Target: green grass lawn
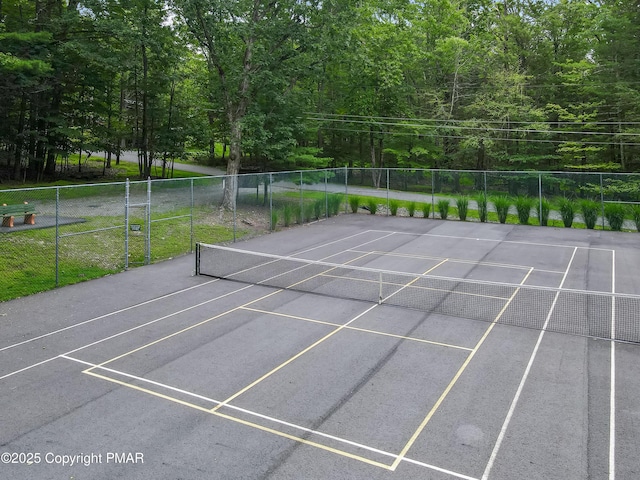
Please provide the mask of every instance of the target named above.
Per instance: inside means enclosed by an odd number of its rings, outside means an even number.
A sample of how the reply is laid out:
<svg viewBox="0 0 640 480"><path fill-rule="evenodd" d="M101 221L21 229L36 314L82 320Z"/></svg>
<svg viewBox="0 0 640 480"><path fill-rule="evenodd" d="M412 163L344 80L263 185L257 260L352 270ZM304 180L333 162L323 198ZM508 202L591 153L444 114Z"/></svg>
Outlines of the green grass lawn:
<svg viewBox="0 0 640 480"><path fill-rule="evenodd" d="M0 276L2 283L0 290L0 302L51 289L56 286L56 247L58 253L58 286L64 286L123 271L125 264L123 217L98 216L85 218L85 222L60 227L60 236L57 247L54 228L20 231L2 235L3 261L0 265ZM168 212L152 218L151 233L151 263L188 253L192 250L191 222L189 217L171 218L189 214L189 208ZM193 238L211 243L229 242L233 240L233 225L217 224L211 217L209 209L196 209L194 213ZM145 237L143 232L131 232L129 236L129 258L130 266L141 264L145 261ZM236 230L236 238L242 238L251 233L246 227Z"/></svg>

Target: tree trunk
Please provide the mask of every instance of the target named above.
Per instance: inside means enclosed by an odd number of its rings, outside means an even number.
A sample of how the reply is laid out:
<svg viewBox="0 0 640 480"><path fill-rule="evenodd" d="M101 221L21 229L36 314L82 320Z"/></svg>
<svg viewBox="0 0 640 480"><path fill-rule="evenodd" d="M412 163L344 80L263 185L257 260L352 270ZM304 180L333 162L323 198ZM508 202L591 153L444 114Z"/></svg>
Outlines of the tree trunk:
<svg viewBox="0 0 640 480"><path fill-rule="evenodd" d="M52 176L55 174L55 170L58 142L58 135L55 131L56 124L52 121L47 121L47 146L48 148L46 162L44 166L44 173L48 176ZM49 116L56 119L59 115L60 107L62 96L61 84L59 82L54 89L53 96L51 101L50 112Z"/></svg>
<svg viewBox="0 0 640 480"><path fill-rule="evenodd" d="M149 153L149 146L148 117L148 62L147 51L145 43L143 41L141 49L143 68L143 77L142 108L142 165L141 174L142 178L148 178L151 172L150 168ZM143 25L143 38L146 38L146 30L144 22ZM146 16L146 4L145 6L145 18Z"/></svg>
<svg viewBox="0 0 640 480"><path fill-rule="evenodd" d="M370 127L369 137L369 141L370 159L372 171L372 178L373 186L377 188L379 187L379 179L377 178L376 171L377 162L376 155L375 142L373 129L374 128Z"/></svg>
<svg viewBox="0 0 640 480"><path fill-rule="evenodd" d="M15 148L14 167L12 177L15 180L19 179L22 160L24 141L25 124L27 104L27 95L23 93L21 98L19 120L18 119L17 137L15 143Z"/></svg>
<svg viewBox="0 0 640 480"><path fill-rule="evenodd" d="M227 176L223 198L223 206L228 209L235 209L238 184L238 175L241 163L241 153L242 131L239 119L232 119L230 122L230 134L229 157L227 163L227 168L226 172Z"/></svg>

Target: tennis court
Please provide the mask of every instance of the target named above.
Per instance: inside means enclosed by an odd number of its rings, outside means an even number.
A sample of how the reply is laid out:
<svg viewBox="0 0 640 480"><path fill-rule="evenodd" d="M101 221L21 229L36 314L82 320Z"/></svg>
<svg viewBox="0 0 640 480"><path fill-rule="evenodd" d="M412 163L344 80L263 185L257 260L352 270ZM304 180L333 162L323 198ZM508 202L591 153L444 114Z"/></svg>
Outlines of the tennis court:
<svg viewBox="0 0 640 480"><path fill-rule="evenodd" d="M260 237L228 247L200 245L197 254L1 304L0 385L0 471L4 479L202 478L497 479L632 479L640 474L637 442L640 432L640 348L640 257L637 234L357 215L341 217Z"/></svg>

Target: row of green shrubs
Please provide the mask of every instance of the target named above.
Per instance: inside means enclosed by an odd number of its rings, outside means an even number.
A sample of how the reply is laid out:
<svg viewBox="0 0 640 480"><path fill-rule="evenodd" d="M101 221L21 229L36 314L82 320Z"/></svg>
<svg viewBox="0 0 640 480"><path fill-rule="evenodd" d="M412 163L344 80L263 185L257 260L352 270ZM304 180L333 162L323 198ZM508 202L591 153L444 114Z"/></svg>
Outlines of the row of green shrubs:
<svg viewBox="0 0 640 480"><path fill-rule="evenodd" d="M539 199L525 196L512 197L506 196L498 196L488 199L483 194L472 198L477 203L477 212L480 222L487 222L489 214L488 204L492 203L500 223L506 223L510 212L514 209L519 223L525 225L530 224L531 213L534 209L539 225L547 226L549 222L549 217L552 207L550 201L544 198L540 201ZM583 200L577 201L566 198L561 198L555 207L560 215L564 227L571 228L576 218L581 218L588 229L594 229L601 211L601 204L592 200ZM622 230L625 219L629 218L635 223L636 229L640 232L640 205L634 205L630 207L616 203L606 203L604 209L604 216L608 223L611 230L618 231ZM429 218L431 211L432 203L403 202L393 199L389 201L389 213L393 216L397 215L398 210L402 205L407 211L409 216L413 217L419 210L424 218ZM358 196L349 196L349 202L352 213L356 213L361 206L366 209L372 214L376 214L379 207L378 198L366 198L364 205ZM467 221L470 197L462 196L454 199L460 221ZM448 219L451 206L450 199L441 199L434 205L441 219Z"/></svg>
<svg viewBox="0 0 640 480"><path fill-rule="evenodd" d="M343 196L339 194L332 194L325 198L315 200L311 202L305 202L302 206L300 203L286 202L278 208L273 209L271 216L271 230L276 229L281 219L283 226L288 227L295 223L302 224L305 222L315 221L321 218L334 216L339 214L341 206L343 205Z"/></svg>

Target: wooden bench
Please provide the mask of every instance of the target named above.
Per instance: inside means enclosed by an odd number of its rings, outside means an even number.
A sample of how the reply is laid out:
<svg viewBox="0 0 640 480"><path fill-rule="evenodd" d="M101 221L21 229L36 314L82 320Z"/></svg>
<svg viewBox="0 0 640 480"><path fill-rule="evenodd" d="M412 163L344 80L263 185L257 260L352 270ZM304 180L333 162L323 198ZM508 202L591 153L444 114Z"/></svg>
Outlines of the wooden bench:
<svg viewBox="0 0 640 480"><path fill-rule="evenodd" d="M24 215L24 224L35 225L35 215L36 213L33 207L26 202L19 204L10 205L4 204L0 206L0 215L2 215L2 227L14 227L14 216Z"/></svg>

